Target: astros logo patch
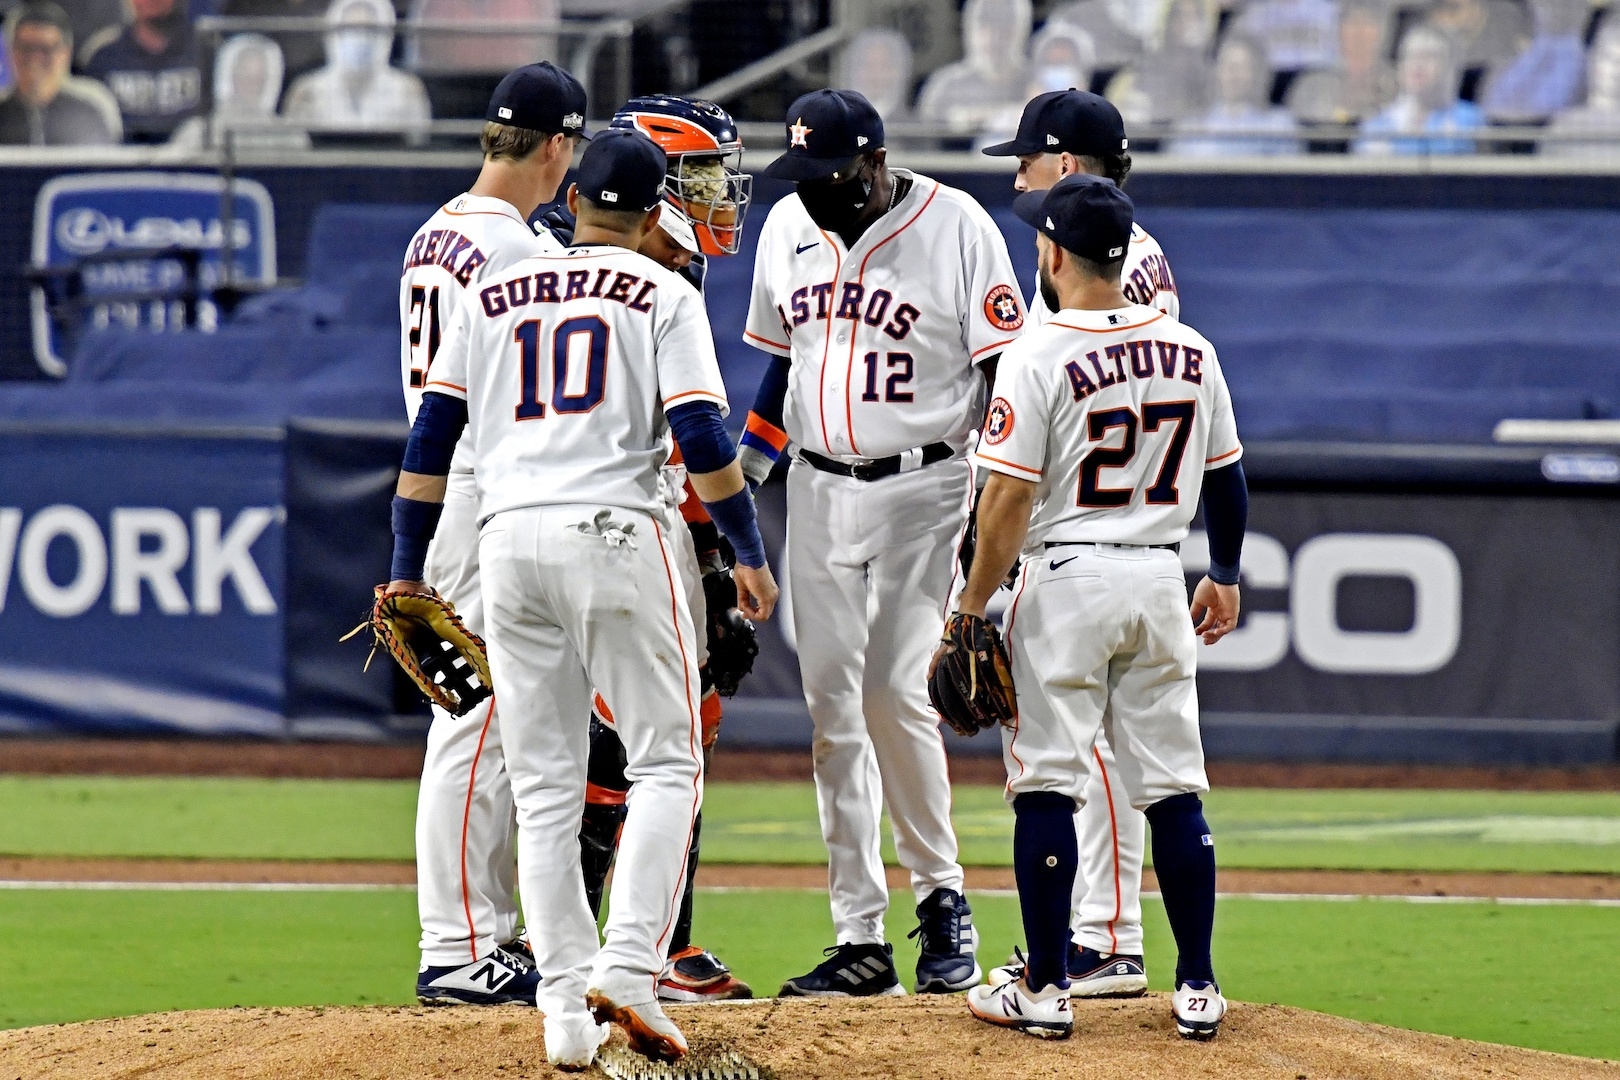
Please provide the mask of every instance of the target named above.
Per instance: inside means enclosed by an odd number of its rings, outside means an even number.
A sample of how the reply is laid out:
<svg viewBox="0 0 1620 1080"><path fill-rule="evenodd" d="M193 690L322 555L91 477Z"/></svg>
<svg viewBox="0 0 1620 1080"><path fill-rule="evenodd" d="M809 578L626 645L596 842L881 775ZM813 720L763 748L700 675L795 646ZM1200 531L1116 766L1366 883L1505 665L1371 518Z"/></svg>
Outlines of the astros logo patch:
<svg viewBox="0 0 1620 1080"><path fill-rule="evenodd" d="M791 137L790 148L795 146L808 148L807 143L807 137L813 129L803 125L802 117L789 127Z"/></svg>
<svg viewBox="0 0 1620 1080"><path fill-rule="evenodd" d="M986 317L991 324L1002 330L1010 331L1019 329L1025 320L1017 295L1010 285L1002 284L994 287L986 296L984 307Z"/></svg>
<svg viewBox="0 0 1620 1080"><path fill-rule="evenodd" d="M1004 441L1012 432L1014 425L1014 414L1012 406L1004 398L998 397L990 403L984 429L985 440L988 444L995 445Z"/></svg>

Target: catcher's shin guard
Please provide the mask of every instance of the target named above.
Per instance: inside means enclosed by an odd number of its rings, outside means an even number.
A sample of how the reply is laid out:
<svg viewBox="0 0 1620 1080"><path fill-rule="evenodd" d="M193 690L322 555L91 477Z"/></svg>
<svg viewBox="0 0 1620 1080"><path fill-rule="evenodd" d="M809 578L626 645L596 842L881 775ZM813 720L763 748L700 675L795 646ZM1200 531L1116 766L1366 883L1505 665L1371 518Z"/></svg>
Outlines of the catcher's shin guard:
<svg viewBox="0 0 1620 1080"><path fill-rule="evenodd" d="M690 946L692 929L696 873L699 859L701 816L701 811L694 819L692 835L688 856L685 887L676 923L671 938L669 953L671 957Z"/></svg>
<svg viewBox="0 0 1620 1080"><path fill-rule="evenodd" d="M588 760L586 802L579 836L585 889L593 915L599 915L607 876L612 866L620 832L627 813L625 802L629 784L625 776L627 762L623 745L613 730L593 716L591 727L591 746Z"/></svg>

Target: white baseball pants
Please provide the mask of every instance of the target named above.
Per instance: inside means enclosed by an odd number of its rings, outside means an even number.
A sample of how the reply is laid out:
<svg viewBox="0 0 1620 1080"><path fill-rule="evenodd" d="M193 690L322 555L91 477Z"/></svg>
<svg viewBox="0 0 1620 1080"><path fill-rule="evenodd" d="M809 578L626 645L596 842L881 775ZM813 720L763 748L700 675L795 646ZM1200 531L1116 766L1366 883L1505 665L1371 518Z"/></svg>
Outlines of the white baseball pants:
<svg viewBox="0 0 1620 1080"><path fill-rule="evenodd" d="M789 471L787 567L802 680L813 725L813 762L822 833L829 852L829 890L838 943L882 943L888 896L880 849L880 816L887 803L900 863L908 869L918 902L937 888L964 889L957 842L950 818L951 790L939 721L927 702L926 673L957 578L957 551L972 490L968 465L959 459L871 482L821 472L798 460Z"/></svg>
<svg viewBox="0 0 1620 1080"><path fill-rule="evenodd" d="M585 1022L585 991L596 988L622 1005L651 1002L680 903L693 824L702 802L701 735L696 647L686 596L675 571L676 550L658 519L645 513L613 507L606 525L595 523L600 505L531 507L500 513L484 524L480 544L492 678L501 709L505 760L517 811L518 878L526 922L542 980L537 1005L556 1022ZM585 898L577 837L585 798L591 687L610 702L627 756L631 789L602 948Z"/></svg>
<svg viewBox="0 0 1620 1080"><path fill-rule="evenodd" d="M432 966L454 966L473 962L515 936L518 922L515 887L513 801L504 763L498 714L493 699L460 719L435 706L429 731L416 817L417 889L423 962ZM471 473L451 473L441 520L428 553L424 579L451 603L471 631L483 636L485 621L479 578L476 484Z"/></svg>
<svg viewBox="0 0 1620 1080"><path fill-rule="evenodd" d="M1121 781L1106 735L1100 731L1090 757L1095 766L1085 782L1085 797L1075 819L1080 860L1073 893L1071 926L1076 944L1107 954L1142 955L1141 880L1146 840L1146 817L1132 806Z"/></svg>
<svg viewBox="0 0 1620 1080"><path fill-rule="evenodd" d="M1020 713L1015 728L1002 732L1009 798L1027 791L1056 791L1082 803L1098 794L1089 784L1099 767L1093 753L1103 731L1116 759L1112 773L1137 811L1174 795L1208 790L1199 729L1195 676L1196 642L1188 612L1186 586L1179 559L1171 550L1113 545L1072 545L1048 549L1024 564L1007 618L1007 637Z"/></svg>

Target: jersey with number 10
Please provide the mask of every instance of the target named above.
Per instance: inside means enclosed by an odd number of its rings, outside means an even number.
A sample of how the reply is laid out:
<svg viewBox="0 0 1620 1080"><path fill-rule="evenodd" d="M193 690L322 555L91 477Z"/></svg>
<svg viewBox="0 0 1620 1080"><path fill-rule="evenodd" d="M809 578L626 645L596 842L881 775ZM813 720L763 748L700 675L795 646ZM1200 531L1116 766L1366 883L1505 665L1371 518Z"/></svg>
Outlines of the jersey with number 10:
<svg viewBox="0 0 1620 1080"><path fill-rule="evenodd" d="M400 286L401 368L408 419L413 423L429 373L437 355L448 320L465 293L524 258L562 249L548 231L537 236L515 207L501 199L464 193L440 208L415 234L405 254ZM464 438L455 455L452 471L463 472L471 469L470 451Z"/></svg>
<svg viewBox="0 0 1620 1080"><path fill-rule="evenodd" d="M1136 305L1103 311L1062 310L1003 352L978 451L979 461L997 472L1037 483L1027 550L1058 541L1159 545L1183 541L1197 509L1205 470L1235 464L1241 453L1229 392L1212 346L1199 333L1152 307Z"/></svg>
<svg viewBox="0 0 1620 1080"><path fill-rule="evenodd" d="M558 254L528 258L466 293L455 310L424 389L467 400L473 463L480 493L480 521L515 507L588 503L654 512L662 506L658 475L673 447L665 409L688 402L711 401L725 413L727 404L703 299L686 280L633 251L605 245L582 245Z"/></svg>

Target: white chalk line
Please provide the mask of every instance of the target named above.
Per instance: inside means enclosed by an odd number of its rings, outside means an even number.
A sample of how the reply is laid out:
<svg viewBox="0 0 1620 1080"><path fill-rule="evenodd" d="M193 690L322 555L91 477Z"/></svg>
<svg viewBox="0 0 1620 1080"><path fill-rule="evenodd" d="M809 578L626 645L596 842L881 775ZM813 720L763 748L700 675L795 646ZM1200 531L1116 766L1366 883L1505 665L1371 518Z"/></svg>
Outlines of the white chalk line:
<svg viewBox="0 0 1620 1080"><path fill-rule="evenodd" d="M415 885L371 883L221 882L69 881L0 880L0 891L103 891L333 893L416 892ZM1550 906L1620 907L1620 899L1450 896L1423 895L1220 892L1217 899L1271 902L1323 902L1338 903L1364 901L1417 904L1492 904L1535 907ZM824 893L821 889L785 889L749 886L699 886L697 892L719 894L789 891L793 892ZM970 896L1016 898L1015 889L969 889ZM1161 899L1160 892L1142 892L1143 899Z"/></svg>

